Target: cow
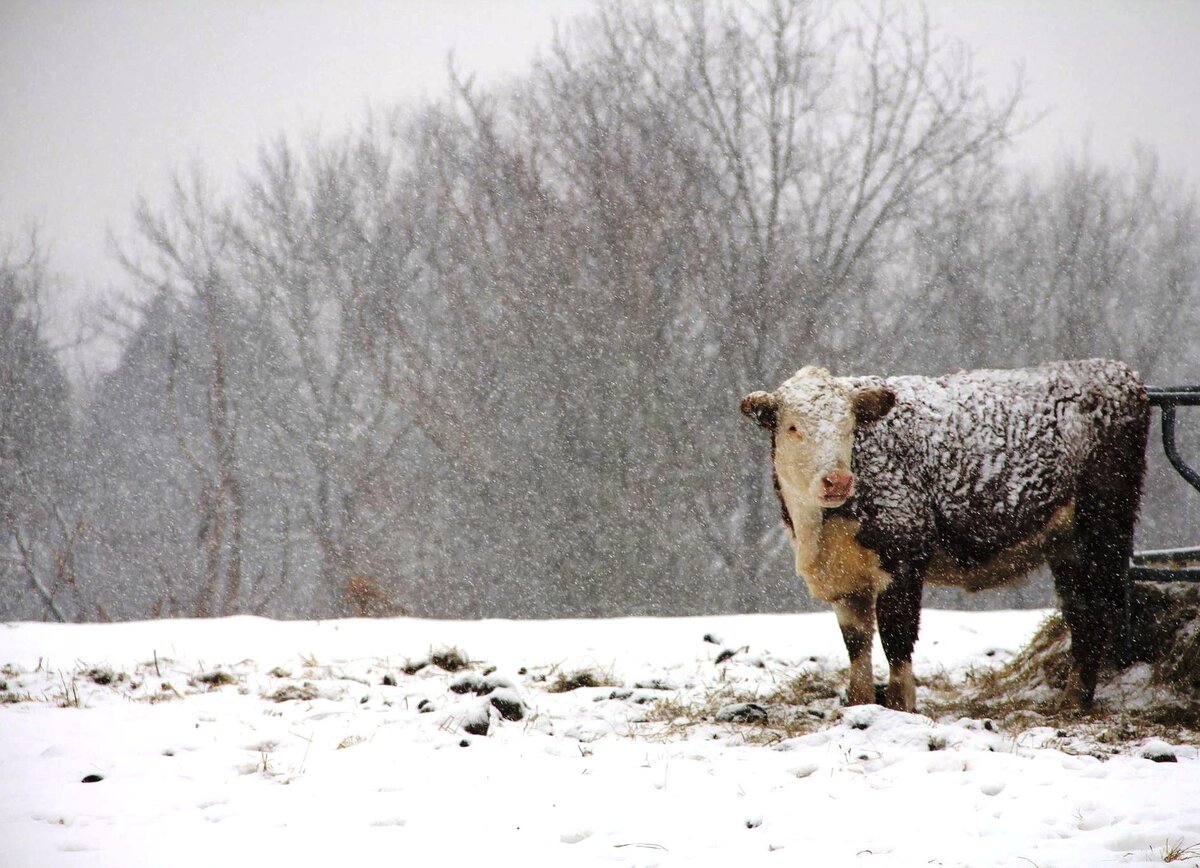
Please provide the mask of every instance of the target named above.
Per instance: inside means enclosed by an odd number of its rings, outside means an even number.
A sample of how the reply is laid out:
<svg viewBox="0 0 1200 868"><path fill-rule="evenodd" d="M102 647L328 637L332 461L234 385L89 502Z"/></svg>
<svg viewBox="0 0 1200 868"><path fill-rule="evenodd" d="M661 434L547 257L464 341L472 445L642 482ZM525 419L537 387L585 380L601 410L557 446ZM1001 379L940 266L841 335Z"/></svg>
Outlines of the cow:
<svg viewBox="0 0 1200 868"><path fill-rule="evenodd" d="M1124 627L1126 571L1143 483L1150 410L1145 388L1137 374L1120 362L1098 359L1050 363L1029 369L968 371L941 377L836 377L820 367L804 367L773 392L755 391L741 400L740 411L770 432L773 481L796 567L813 597L833 605L850 660L848 704L875 702L870 653L876 622L890 670L885 697L887 707L913 712L915 689L911 664L925 583L981 590L1015 582L1043 563L1049 565L1070 634L1073 665L1064 698L1071 704L1091 706L1107 641Z"/></svg>

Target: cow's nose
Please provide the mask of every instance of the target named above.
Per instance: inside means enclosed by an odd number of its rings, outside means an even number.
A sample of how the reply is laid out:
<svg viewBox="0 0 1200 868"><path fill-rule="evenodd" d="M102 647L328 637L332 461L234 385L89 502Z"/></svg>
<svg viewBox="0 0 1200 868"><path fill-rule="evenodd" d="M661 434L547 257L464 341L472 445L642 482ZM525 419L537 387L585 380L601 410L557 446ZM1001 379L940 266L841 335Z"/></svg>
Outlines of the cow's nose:
<svg viewBox="0 0 1200 868"><path fill-rule="evenodd" d="M840 497L848 496L853 486L854 478L852 474L844 471L835 471L825 475L821 480L822 492L825 496Z"/></svg>

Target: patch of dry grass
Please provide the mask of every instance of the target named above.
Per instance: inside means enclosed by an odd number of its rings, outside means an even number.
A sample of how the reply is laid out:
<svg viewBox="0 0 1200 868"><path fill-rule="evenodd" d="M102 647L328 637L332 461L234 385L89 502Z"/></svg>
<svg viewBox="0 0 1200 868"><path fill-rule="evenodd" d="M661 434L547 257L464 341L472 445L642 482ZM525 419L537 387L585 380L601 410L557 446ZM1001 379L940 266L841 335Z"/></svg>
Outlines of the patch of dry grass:
<svg viewBox="0 0 1200 868"><path fill-rule="evenodd" d="M545 689L550 693L566 693L577 689L610 686L616 686L611 672L605 673L593 668L584 668L569 672L559 671Z"/></svg>
<svg viewBox="0 0 1200 868"><path fill-rule="evenodd" d="M430 655L429 662L448 672L456 672L468 668L470 664L469 656L459 648L450 646L434 650Z"/></svg>
<svg viewBox="0 0 1200 868"><path fill-rule="evenodd" d="M943 672L918 678L918 712L937 720L965 718L991 721L991 726L1012 733L1045 726L1057 731L1063 750L1102 755L1154 736L1178 743L1200 743L1200 587L1135 587L1133 610L1137 660L1150 667L1149 685L1131 687L1140 702L1126 705L1111 691L1086 711L1065 702L1062 695L1072 668L1069 632L1060 614L1049 617L1026 645L1004 665L972 671L960 679ZM662 700L648 713L648 722L658 725L658 734L674 739L702 726L739 733L748 742L769 743L810 733L840 719L840 697L846 685L846 670L804 669L788 674L773 684L738 685L721 681L701 691ZM717 723L716 714L724 706L753 701L767 710L766 723ZM1121 671L1111 663L1101 675L1101 685L1112 682ZM1152 689L1159 701L1146 703L1143 690Z"/></svg>
<svg viewBox="0 0 1200 868"><path fill-rule="evenodd" d="M1161 859L1165 863L1171 863L1200 858L1200 843L1185 846L1182 839L1176 842L1166 842L1159 854Z"/></svg>
<svg viewBox="0 0 1200 868"><path fill-rule="evenodd" d="M680 737L699 727L714 727L742 737L747 743L770 744L816 731L838 716L838 697L847 671L816 670L805 668L788 674L765 691L759 686L744 686L722 681L708 686L702 691L660 700L647 713L646 722L653 725L651 736L671 738ZM742 703L754 703L767 711L766 722L729 723L716 721L721 708Z"/></svg>
<svg viewBox="0 0 1200 868"><path fill-rule="evenodd" d="M193 684L201 684L211 688L215 688L227 685L236 684L238 679L231 673L223 669L216 669L209 672L204 672L197 675L191 680Z"/></svg>
<svg viewBox="0 0 1200 868"><path fill-rule="evenodd" d="M1071 671L1070 634L1060 614L1054 614L1043 623L1027 645L1002 667L969 673L963 683L944 682L930 685L919 710L934 718L963 717L992 719L1008 730L1045 726L1102 745L1125 744L1151 737L1191 743L1200 743L1200 697L1193 688L1200 673L1187 668L1188 653L1200 653L1200 629L1200 605L1195 605L1196 589L1137 585L1134 598L1135 652L1140 662L1151 666L1150 685L1160 692L1160 701L1150 705L1122 707L1112 700L1099 699L1090 709L1081 709L1063 701L1063 691ZM1120 670L1110 663L1101 673L1101 686L1120 675Z"/></svg>
<svg viewBox="0 0 1200 868"><path fill-rule="evenodd" d="M320 696L314 684L306 682L301 685L291 684L280 687L265 697L275 702L280 703L290 701L311 701L316 699Z"/></svg>

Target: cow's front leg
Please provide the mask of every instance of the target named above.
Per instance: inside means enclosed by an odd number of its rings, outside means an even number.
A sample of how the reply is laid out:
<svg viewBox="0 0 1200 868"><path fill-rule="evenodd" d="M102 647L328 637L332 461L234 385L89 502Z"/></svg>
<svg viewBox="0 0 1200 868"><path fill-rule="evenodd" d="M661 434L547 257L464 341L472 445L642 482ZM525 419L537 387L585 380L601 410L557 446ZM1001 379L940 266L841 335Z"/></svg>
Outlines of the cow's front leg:
<svg viewBox="0 0 1200 868"><path fill-rule="evenodd" d="M892 582L879 596L877 603L878 624L881 641L889 662L890 672L886 696L887 707L911 713L915 708L915 684L912 669L912 654L919 630L920 609L922 596L922 581L911 571L906 575L894 574Z"/></svg>
<svg viewBox="0 0 1200 868"><path fill-rule="evenodd" d="M843 597L832 603L850 659L850 675L848 695L848 704L853 705L869 704L875 702L871 659L875 620L875 597L873 591L863 591Z"/></svg>

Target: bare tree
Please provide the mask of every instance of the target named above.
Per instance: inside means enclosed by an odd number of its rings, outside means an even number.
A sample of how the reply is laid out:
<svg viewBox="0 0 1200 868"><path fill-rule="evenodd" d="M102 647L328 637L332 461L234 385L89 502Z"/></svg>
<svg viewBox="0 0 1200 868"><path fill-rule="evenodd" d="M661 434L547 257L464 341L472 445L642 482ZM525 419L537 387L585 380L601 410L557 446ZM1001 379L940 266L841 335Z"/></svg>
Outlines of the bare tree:
<svg viewBox="0 0 1200 868"><path fill-rule="evenodd" d="M866 299L896 254L914 215L928 212L950 180L994 165L1010 134L1020 95L1019 85L997 103L989 102L965 49L936 40L928 20L892 8L840 18L822 3L782 0L756 11L719 3L608 7L560 46L540 72L545 103L558 102L575 122L576 138L597 127L612 142L622 127L643 136L646 117L661 117L672 133L651 145L672 152L705 185L691 218L705 247L692 297L668 304L695 317L693 338L703 350L699 358L673 359L672 379L691 364L702 374L686 383L697 390L711 425L673 427L683 435L673 455L686 455L696 474L686 475L693 519L703 541L744 596L725 600L733 608L761 605L768 575L780 576L780 560L762 557L763 548L783 549L777 516L747 432L735 432L730 400L743 392L777 380L803 361L844 358L864 344L844 317ZM565 133L556 142L567 183L580 171L579 149ZM631 150L610 159L608 175L629 173Z"/></svg>
<svg viewBox="0 0 1200 868"><path fill-rule="evenodd" d="M135 219L146 249L142 256L121 255L127 271L152 295L163 294L194 311L195 320L202 330L200 345L206 357L195 362L204 373L203 450L192 444L182 420L177 384L181 351L178 336L171 336L166 356L164 394L173 423L176 447L192 472L195 486L195 522L197 542L204 554L204 565L190 614L202 617L239 612L243 604L244 488L238 456L238 414L230 396L230 341L235 339L235 324L243 310L237 297L229 262L229 216L226 207L213 201L213 193L198 170L186 181L178 177L174 180L171 207L167 213L156 213L144 200L137 208Z"/></svg>
<svg viewBox="0 0 1200 868"><path fill-rule="evenodd" d="M59 622L90 617L76 580L75 547L83 522L67 502L71 433L68 384L47 338L43 312L52 281L35 231L31 231L23 250L13 243L0 254L0 579L15 599L27 598L16 589L23 587L34 595L35 606L20 608L26 616L48 613Z"/></svg>
<svg viewBox="0 0 1200 868"><path fill-rule="evenodd" d="M235 225L240 273L281 353L281 374L292 382L291 403L265 406L277 455L301 500L301 517L319 553L321 584L328 599L337 600L350 577L387 574L384 537L394 527L386 523L389 469L410 435L410 421L396 408L397 385L407 374L402 318L396 318L407 288L416 278L414 223L398 193L398 153L370 126L335 145L312 147L302 159L284 142L263 153L257 174L250 180L243 211ZM390 592L401 594L392 577Z"/></svg>

